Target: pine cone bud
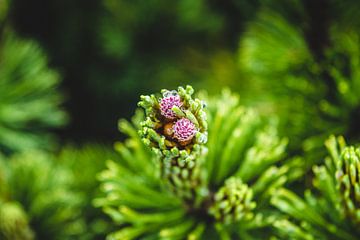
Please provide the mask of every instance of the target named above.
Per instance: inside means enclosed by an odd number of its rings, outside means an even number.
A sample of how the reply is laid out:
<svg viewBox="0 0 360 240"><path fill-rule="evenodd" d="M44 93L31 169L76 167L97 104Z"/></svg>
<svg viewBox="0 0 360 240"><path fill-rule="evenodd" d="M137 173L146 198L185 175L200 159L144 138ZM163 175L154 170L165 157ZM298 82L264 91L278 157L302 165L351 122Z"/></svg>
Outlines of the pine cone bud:
<svg viewBox="0 0 360 240"><path fill-rule="evenodd" d="M360 225L360 178L359 180L360 172L360 148L355 149L353 146L344 148L341 155L339 159L336 163L336 174L337 186L341 194L342 203L341 207L345 215L349 217L355 224Z"/></svg>
<svg viewBox="0 0 360 240"><path fill-rule="evenodd" d="M161 169L164 177L168 179L174 191L179 195L188 200L194 198L197 191L204 190L199 186L202 182L198 168L203 157L207 151L205 145L207 138L207 122L203 102L198 99L192 99L193 90L191 86L187 86L186 89L179 87L177 91L162 90L163 98L156 97L155 95L146 96L142 96L138 106L145 108L146 118L141 124L140 134L145 144L151 147L161 160Z"/></svg>
<svg viewBox="0 0 360 240"><path fill-rule="evenodd" d="M197 131L195 125L189 120L185 118L184 118L177 120L173 126L174 139L175 137L180 143L183 142L188 142L192 140L192 139L195 135Z"/></svg>
<svg viewBox="0 0 360 240"><path fill-rule="evenodd" d="M175 106L180 108L182 105L182 103L180 97L177 92L178 91L168 91L163 94L164 98L163 97L160 101L160 109L161 115L170 120L176 119L176 113L171 109Z"/></svg>
<svg viewBox="0 0 360 240"><path fill-rule="evenodd" d="M256 203L252 201L253 194L252 191L246 184L242 183L241 179L235 177L231 177L225 181L225 185L222 187L215 193L212 206L209 209L209 214L213 215L217 221L222 222L226 224L230 224L243 219L251 219L254 215L252 211L255 207Z"/></svg>

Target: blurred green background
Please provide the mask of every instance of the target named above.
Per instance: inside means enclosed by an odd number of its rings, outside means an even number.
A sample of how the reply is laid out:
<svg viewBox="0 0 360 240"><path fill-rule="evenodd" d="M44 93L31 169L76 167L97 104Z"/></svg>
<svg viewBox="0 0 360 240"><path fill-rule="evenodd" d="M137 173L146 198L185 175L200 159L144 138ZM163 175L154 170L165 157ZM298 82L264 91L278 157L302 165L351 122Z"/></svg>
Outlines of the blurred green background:
<svg viewBox="0 0 360 240"><path fill-rule="evenodd" d="M40 43L48 57L50 66L58 71L62 77L60 88L65 95L65 107L70 116L70 123L57 133L64 139L69 139L81 142L90 140L111 142L119 138L116 127L119 117L130 117L133 113L140 94L150 93L162 88L170 88L191 83L197 88L205 89L215 92L222 86L236 86L244 84L237 70L236 55L240 38L246 22L253 18L260 5L260 1L204 1L200 0L168 1L116 1L110 0L100 1L96 0L76 1L34 0L30 1L14 0L10 6L10 15L9 20L17 33L23 37L33 39Z"/></svg>
<svg viewBox="0 0 360 240"><path fill-rule="evenodd" d="M191 83L195 88L207 90L211 93L217 93L221 87L227 86L241 93L244 103L252 105L258 104L258 99L270 102L266 95L284 94L276 92L280 88L272 85L273 79L269 76L264 76L261 83L255 81L253 77L263 70L257 68L255 73L249 73L249 67L242 62L263 61L272 72L276 72L279 64L298 65L296 74L307 71L310 61L303 55L309 55L312 61L321 62L328 47L337 46L331 39L330 32L334 24L358 28L359 22L356 17L356 11L359 7L358 1L312 0L297 1L245 0L230 1L208 0L183 0L174 2L162 0L138 1L104 0L71 1L39 0L11 0L7 22L21 37L35 40L41 45L49 61L49 66L60 74L62 80L59 88L66 98L64 106L70 117L69 123L56 132L61 139L79 142L98 141L110 143L119 138L116 127L117 120L121 117L129 117L133 114L139 95L153 92L161 88L170 88ZM244 57L242 47L247 40L258 43L251 38L251 31L263 15L270 15L275 13L278 17L265 19L269 26L264 31L275 32L283 20L288 26L282 36L267 36L258 31L254 34L260 41L263 51L251 52L249 58ZM336 89L336 83L321 73L324 81L329 88ZM272 37L278 41L275 45L265 39ZM310 76L309 82L315 82L316 76ZM274 106L265 106L272 113ZM325 96L334 95L331 89ZM297 39L291 38L295 31ZM284 65L282 71L289 66ZM282 79L277 79L281 84ZM304 98L308 98L305 92Z"/></svg>
<svg viewBox="0 0 360 240"><path fill-rule="evenodd" d="M26 212L34 230L21 232L31 240L32 232L44 237L63 232L58 226L70 229L63 235L76 237L80 232L84 239L100 238L110 230L100 210L92 207L91 199L97 196L98 183L94 176L104 168L104 158L117 158L112 149L113 142L126 138L118 132L118 119L123 118L130 119L136 110L140 95L156 92L163 88L172 89L190 84L197 90L206 90L210 95L218 94L224 86L240 94L240 104L256 108L262 117L276 121L281 137L289 138L288 157L301 156L306 177L292 184L295 192L303 192L304 181L308 186L312 176L308 171L315 163L319 163L325 154L323 142L330 134L344 135L350 144L360 141L360 22L360 0L181 0L177 1L155 0L0 0L0 158L11 159L0 164L0 202L21 202L21 209L16 213ZM52 168L69 176L48 185L28 185L37 165L51 180ZM51 199L39 210L35 199L44 197L38 192L27 191L34 188L53 192L58 188L70 193L67 199ZM53 222L47 208L57 204L68 207L60 211L62 217ZM75 209L88 214L66 215ZM29 174L17 182L17 176L22 176L22 169ZM84 174L75 182L71 180L85 169ZM20 189L17 193L10 190L15 186ZM30 166L23 159L29 159ZM39 149L46 152L37 153Z"/></svg>

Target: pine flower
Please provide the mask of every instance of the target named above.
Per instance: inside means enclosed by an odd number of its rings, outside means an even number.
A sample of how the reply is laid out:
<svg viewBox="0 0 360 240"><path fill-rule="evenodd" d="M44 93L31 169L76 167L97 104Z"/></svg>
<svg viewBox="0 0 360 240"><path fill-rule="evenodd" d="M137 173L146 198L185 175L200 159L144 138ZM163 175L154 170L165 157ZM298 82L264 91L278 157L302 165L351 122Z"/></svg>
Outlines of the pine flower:
<svg viewBox="0 0 360 240"><path fill-rule="evenodd" d="M173 90L175 91L170 91L164 92L163 96L165 97L160 100L160 107L161 115L168 119L172 120L177 118L175 117L177 117L175 113L172 109L175 106L180 108L182 105L181 99L177 92L178 91Z"/></svg>
<svg viewBox="0 0 360 240"><path fill-rule="evenodd" d="M176 122L173 126L173 128L174 138L175 138L181 143L186 143L192 140L195 135L197 131L195 125L190 120L186 118L182 118L177 121Z"/></svg>

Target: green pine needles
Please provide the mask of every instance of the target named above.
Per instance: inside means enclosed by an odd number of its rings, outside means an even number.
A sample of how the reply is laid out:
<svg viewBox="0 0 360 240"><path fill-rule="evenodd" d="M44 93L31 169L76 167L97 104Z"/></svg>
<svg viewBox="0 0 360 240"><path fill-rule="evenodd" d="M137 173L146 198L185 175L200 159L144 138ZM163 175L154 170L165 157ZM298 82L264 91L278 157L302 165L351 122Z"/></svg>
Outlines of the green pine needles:
<svg viewBox="0 0 360 240"><path fill-rule="evenodd" d="M0 153L12 153L37 148L44 148L51 149L54 143L54 136L49 133L49 130L63 125L67 122L67 117L64 111L60 108L63 98L58 91L59 79L59 75L54 71L48 68L46 56L36 43L29 41L19 39L13 34L9 32L5 32L1 35L0 58Z"/></svg>
<svg viewBox="0 0 360 240"><path fill-rule="evenodd" d="M34 234L29 225L26 213L24 211L18 203L12 202L5 202L7 203L0 202L0 239L11 240L9 239L18 240L30 240L34 239Z"/></svg>
<svg viewBox="0 0 360 240"><path fill-rule="evenodd" d="M344 28L335 22L329 22L326 36L321 36L327 39L322 47L312 48L311 36L307 35L308 27L298 24L299 20L293 23L286 18L287 14L267 9L262 9L255 20L250 23L246 32L240 42L239 61L243 72L252 80L253 86L258 92L250 91L252 102L257 104L263 114L275 114L279 116L280 122L279 131L291 139L290 146L291 150L308 152L313 151L310 155L309 169L316 159L320 160L323 155L319 154L325 140L330 134L344 135L352 141L360 139L357 121L359 116L360 102L359 94L360 88L359 72L360 66L359 36L357 28L351 25ZM299 7L297 15L306 21L306 17Z"/></svg>
<svg viewBox="0 0 360 240"><path fill-rule="evenodd" d="M343 138L341 137L336 138L332 136L326 142L329 154L322 165L313 167L313 171L315 176L313 181L314 191L306 190L304 198L302 199L292 192L285 189L278 190L272 199L273 204L289 216L275 223L281 235L285 238L292 237L296 239L358 239L360 235L359 228L360 210L359 206L360 192L359 182L360 164L360 149L353 146L347 146Z"/></svg>
<svg viewBox="0 0 360 240"><path fill-rule="evenodd" d="M84 232L85 228L81 214L82 194L71 189L71 183L75 180L68 168L56 165L51 155L37 151L30 151L26 153L14 155L11 159L0 160L0 182L1 186L0 205L0 233L1 239L9 240L16 239L69 239L81 236Z"/></svg>
<svg viewBox="0 0 360 240"><path fill-rule="evenodd" d="M92 205L92 201L99 193L99 182L96 178L96 174L105 168L104 158L118 159L113 150L102 145L94 144L89 144L81 147L65 146L58 155L36 150L28 151L24 153L15 154L11 157L0 159L0 240L61 239L79 239L84 240L103 239L111 229L110 219L102 213L101 209L96 208Z"/></svg>
<svg viewBox="0 0 360 240"><path fill-rule="evenodd" d="M145 120L141 120L142 114L138 113L131 124L124 120L120 121L120 130L128 135L129 139L122 143L117 143L116 148L122 157L119 162L109 161L107 170L100 174L104 196L96 200L95 204L102 207L118 226L118 230L108 236L108 239L235 239L239 238L252 239L267 236L276 217L275 209L270 205L270 198L274 190L284 185L289 177L290 163L283 162L282 168L275 165L284 158L284 151L288 140L278 137L273 122L263 119L253 110L239 106L239 97L226 90L219 97L209 98L204 94L198 96L203 100L192 99L193 89L188 86L174 91L162 90L163 96L142 96L139 105L145 108ZM184 124L177 127L179 121ZM207 139L207 125L209 130ZM264 231L257 231L261 227ZM139 133L135 128L140 128Z"/></svg>

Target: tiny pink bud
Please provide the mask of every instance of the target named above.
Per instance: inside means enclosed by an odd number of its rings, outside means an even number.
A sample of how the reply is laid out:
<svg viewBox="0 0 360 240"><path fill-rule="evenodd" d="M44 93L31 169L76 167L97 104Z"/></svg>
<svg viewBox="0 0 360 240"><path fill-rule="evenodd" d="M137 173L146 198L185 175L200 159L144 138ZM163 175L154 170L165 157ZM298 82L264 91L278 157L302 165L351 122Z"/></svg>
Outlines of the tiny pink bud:
<svg viewBox="0 0 360 240"><path fill-rule="evenodd" d="M160 104L160 109L161 115L168 119L175 119L176 117L176 115L172 109L173 106L181 107L182 105L182 103L180 97L175 90L164 94L164 98L161 99Z"/></svg>
<svg viewBox="0 0 360 240"><path fill-rule="evenodd" d="M197 131L195 125L190 120L186 118L182 118L177 121L176 122L173 127L174 138L181 142L190 141L195 135Z"/></svg>

